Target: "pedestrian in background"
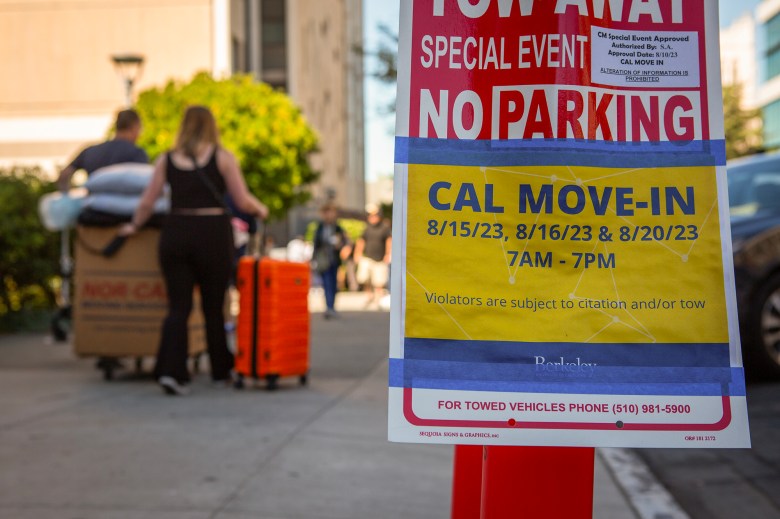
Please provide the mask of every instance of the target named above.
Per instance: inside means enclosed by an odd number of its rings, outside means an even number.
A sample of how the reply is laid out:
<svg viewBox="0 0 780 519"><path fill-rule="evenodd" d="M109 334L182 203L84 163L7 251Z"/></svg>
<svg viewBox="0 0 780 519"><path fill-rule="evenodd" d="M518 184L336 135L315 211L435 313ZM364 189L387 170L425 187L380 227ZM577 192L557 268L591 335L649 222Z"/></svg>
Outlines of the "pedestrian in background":
<svg viewBox="0 0 780 519"><path fill-rule="evenodd" d="M68 191L73 174L83 168L89 175L94 171L103 167L127 162L142 163L147 164L149 160L146 152L135 144L140 135L142 128L141 120L137 112L131 109L118 112L115 123L115 135L113 139L83 149L70 164L61 170L57 181L60 191Z"/></svg>
<svg viewBox="0 0 780 519"><path fill-rule="evenodd" d="M337 289L337 274L341 262L342 250L350 244L346 232L336 221L337 213L337 208L334 204L328 203L321 208L321 218L314 233L313 254L313 267L321 276L325 296L326 306L325 318L329 319L337 316L335 308L335 301Z"/></svg>
<svg viewBox="0 0 780 519"><path fill-rule="evenodd" d="M366 304L367 308L379 308L380 301L384 295L388 279L392 242L390 226L384 222L377 205L371 203L366 207L367 217L367 225L361 237L357 241L355 247L354 258L357 265L357 280L369 294Z"/></svg>
<svg viewBox="0 0 780 519"><path fill-rule="evenodd" d="M235 156L220 146L216 123L209 109L202 106L191 106L185 112L174 148L157 159L152 179L130 223L120 227L120 235L130 235L138 231L152 214L153 205L167 182L170 187L171 210L162 229L159 245L159 256L168 296L168 311L163 324L160 344L154 372L158 382L168 395L187 394L190 375L187 368L188 338L187 325L193 302L193 287L199 285L206 330L207 346L213 382L230 383L234 359L228 348L223 313L225 295L232 269L234 248L230 214L223 198L228 192L237 208L259 218L266 218L269 209L250 194Z"/></svg>
<svg viewBox="0 0 780 519"><path fill-rule="evenodd" d="M353 243L351 243L343 249L341 255L344 277L343 281L344 289L352 292L360 290L356 275L356 265L354 258L355 247Z"/></svg>

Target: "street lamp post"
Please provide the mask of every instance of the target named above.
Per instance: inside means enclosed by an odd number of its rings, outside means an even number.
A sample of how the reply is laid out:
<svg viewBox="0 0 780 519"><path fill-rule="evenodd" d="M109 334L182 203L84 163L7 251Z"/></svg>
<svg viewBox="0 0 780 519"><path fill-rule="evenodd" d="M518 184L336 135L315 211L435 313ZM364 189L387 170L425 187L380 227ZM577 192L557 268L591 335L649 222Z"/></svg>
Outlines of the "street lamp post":
<svg viewBox="0 0 780 519"><path fill-rule="evenodd" d="M122 78L125 88L125 103L127 107L132 107L132 92L134 83L139 76L144 61L144 57L140 55L130 54L114 54L111 58L117 72Z"/></svg>

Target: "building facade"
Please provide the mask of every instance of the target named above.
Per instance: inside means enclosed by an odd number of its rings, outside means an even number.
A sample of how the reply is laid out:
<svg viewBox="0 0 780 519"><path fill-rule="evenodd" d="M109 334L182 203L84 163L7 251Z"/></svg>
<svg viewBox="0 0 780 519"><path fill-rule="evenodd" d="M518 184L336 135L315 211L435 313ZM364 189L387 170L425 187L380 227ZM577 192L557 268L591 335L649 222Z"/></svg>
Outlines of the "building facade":
<svg viewBox="0 0 780 519"><path fill-rule="evenodd" d="M765 0L756 8L755 17L757 28L757 49L759 66L758 77L757 104L762 109L764 146L770 149L780 147L780 0Z"/></svg>
<svg viewBox="0 0 780 519"><path fill-rule="evenodd" d="M748 12L744 14L736 20L728 27L720 30L721 76L723 85L738 84L742 86L743 99L745 108L757 108L758 71L757 66L756 35L756 25L752 13Z"/></svg>
<svg viewBox="0 0 780 519"><path fill-rule="evenodd" d="M749 109L756 108L761 110L763 146L767 149L780 149L780 0L763 0L754 11L746 13L727 27L721 30L721 60L722 78L724 85L738 83L743 87L743 106Z"/></svg>
<svg viewBox="0 0 780 519"><path fill-rule="evenodd" d="M39 165L52 174L86 144L106 138L114 113L125 105L125 87L110 57L129 53L145 57L133 91L165 84L169 79L188 80L197 72L205 70L220 78L235 72L248 72L291 95L320 137L320 151L313 158L313 165L322 175L312 191L316 202L331 198L344 207L356 210L365 206L363 148L363 80L362 57L357 51L362 41L362 0L132 0L0 0L0 60L4 69L4 80L0 82L0 168L15 164Z"/></svg>

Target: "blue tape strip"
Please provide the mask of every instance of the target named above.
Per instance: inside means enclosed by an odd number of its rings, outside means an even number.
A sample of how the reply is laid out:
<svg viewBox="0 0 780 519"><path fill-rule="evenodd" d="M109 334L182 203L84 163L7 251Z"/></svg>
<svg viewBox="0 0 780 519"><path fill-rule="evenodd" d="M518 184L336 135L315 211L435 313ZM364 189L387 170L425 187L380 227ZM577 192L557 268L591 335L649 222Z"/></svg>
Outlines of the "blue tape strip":
<svg viewBox="0 0 780 519"><path fill-rule="evenodd" d="M462 166L583 166L624 168L718 166L726 164L725 140L706 140L663 142L624 142L566 139L486 140L468 140L395 137L395 162L402 164L451 165Z"/></svg>
<svg viewBox="0 0 780 519"><path fill-rule="evenodd" d="M599 369L591 373L562 373L536 372L531 366L513 366L477 365L469 363L422 361L413 361L401 359L390 359L389 370L389 387L428 389L531 393L630 395L738 396L746 396L743 368L630 368L610 367Z"/></svg>
<svg viewBox="0 0 780 519"><path fill-rule="evenodd" d="M477 341L418 338L404 338L404 358L418 360L453 361L472 363L508 363L535 366L543 356L546 362L556 362L562 357L568 362L593 363L604 366L673 367L730 368L729 344L724 343L596 343Z"/></svg>

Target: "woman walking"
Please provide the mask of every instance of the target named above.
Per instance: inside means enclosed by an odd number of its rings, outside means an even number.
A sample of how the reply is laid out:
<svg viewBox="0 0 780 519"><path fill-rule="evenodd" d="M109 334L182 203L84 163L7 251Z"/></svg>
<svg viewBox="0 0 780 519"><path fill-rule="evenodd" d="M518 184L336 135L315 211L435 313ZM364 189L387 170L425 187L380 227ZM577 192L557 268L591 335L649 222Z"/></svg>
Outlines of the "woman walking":
<svg viewBox="0 0 780 519"><path fill-rule="evenodd" d="M233 356L228 348L224 325L223 304L233 265L233 238L229 212L223 198L227 191L240 211L265 219L269 210L249 192L235 156L220 146L216 122L209 108L194 105L185 111L174 148L157 159L152 178L131 221L120 229L120 235L131 235L143 226L152 213L155 200L160 196L166 183L170 186L171 209L162 230L159 245L159 257L168 295L168 310L163 325L154 374L166 394L178 395L187 393L190 376L187 366L188 340L187 324L193 303L193 287L199 285L206 330L207 346L213 381L226 384L230 382Z"/></svg>
<svg viewBox="0 0 780 519"><path fill-rule="evenodd" d="M321 218L315 230L313 248L313 266L320 275L322 280L326 304L326 310L324 317L328 319L336 317L335 302L337 287L337 275L342 257L342 252L349 244L348 238L344 230L337 222L337 206L327 202L321 209Z"/></svg>

